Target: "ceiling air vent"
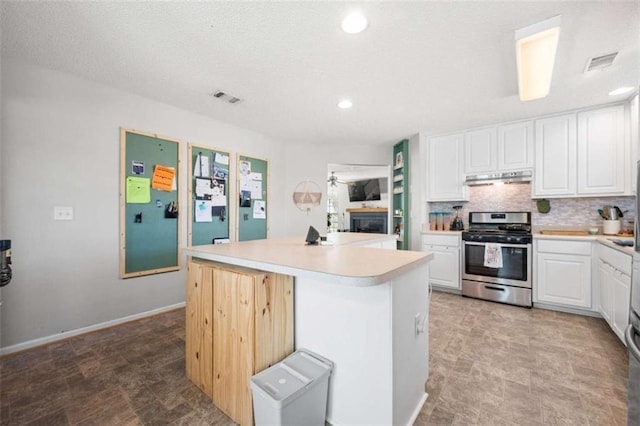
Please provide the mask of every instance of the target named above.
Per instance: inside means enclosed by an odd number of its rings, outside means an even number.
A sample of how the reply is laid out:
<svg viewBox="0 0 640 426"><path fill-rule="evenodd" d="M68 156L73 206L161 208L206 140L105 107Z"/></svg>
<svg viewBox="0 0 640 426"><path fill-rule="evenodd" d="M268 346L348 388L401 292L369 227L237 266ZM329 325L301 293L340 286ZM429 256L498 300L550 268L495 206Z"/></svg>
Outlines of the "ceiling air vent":
<svg viewBox="0 0 640 426"><path fill-rule="evenodd" d="M591 71L604 69L605 68L611 66L618 53L618 52L608 54L597 57L591 58L588 61L585 69L585 73Z"/></svg>
<svg viewBox="0 0 640 426"><path fill-rule="evenodd" d="M210 95L215 98L219 99L231 104L235 104L240 102L243 100L242 99L232 96L222 91L215 91L210 94Z"/></svg>

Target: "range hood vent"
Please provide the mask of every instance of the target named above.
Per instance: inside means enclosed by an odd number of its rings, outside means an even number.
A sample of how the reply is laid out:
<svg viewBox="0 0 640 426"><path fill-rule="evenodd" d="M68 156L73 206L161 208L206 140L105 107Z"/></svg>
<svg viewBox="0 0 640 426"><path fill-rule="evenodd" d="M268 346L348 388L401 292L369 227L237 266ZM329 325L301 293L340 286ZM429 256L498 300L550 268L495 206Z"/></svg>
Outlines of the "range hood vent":
<svg viewBox="0 0 640 426"><path fill-rule="evenodd" d="M498 183L526 183L532 181L532 171L527 170L525 171L505 172L489 174L474 175L470 175L466 177L464 184L469 186L493 184Z"/></svg>

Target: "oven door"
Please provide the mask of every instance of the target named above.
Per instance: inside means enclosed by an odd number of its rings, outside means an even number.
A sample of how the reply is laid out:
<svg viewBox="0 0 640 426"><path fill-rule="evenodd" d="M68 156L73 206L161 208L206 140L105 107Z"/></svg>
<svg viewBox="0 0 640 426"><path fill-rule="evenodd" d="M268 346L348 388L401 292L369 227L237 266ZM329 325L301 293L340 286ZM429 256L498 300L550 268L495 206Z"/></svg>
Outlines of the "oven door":
<svg viewBox="0 0 640 426"><path fill-rule="evenodd" d="M463 279L501 284L522 287L531 288L531 244L501 244L502 260L503 266L500 268L484 267L485 243L477 242L463 241Z"/></svg>

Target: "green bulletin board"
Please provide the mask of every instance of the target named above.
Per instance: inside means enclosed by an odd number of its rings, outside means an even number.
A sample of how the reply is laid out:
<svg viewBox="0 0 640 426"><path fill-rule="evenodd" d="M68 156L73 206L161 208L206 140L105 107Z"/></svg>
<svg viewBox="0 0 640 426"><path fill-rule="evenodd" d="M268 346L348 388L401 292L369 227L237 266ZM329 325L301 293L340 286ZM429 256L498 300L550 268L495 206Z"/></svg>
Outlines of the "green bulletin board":
<svg viewBox="0 0 640 426"><path fill-rule="evenodd" d="M179 209L178 205L179 195L180 141L121 127L120 217L120 277L125 278L179 270L180 266L179 248L180 242Z"/></svg>
<svg viewBox="0 0 640 426"><path fill-rule="evenodd" d="M268 178L268 161L263 159L256 158L243 155L238 155L237 172L237 192L236 203L238 203L237 234L237 241L242 241L262 239L266 239L268 235L267 210Z"/></svg>
<svg viewBox="0 0 640 426"><path fill-rule="evenodd" d="M229 238L229 221L230 213L229 186L231 158L230 153L214 148L209 148L189 143L188 148L190 162L188 171L189 181L189 206L188 235L189 245L199 245L212 244L213 240L222 241Z"/></svg>

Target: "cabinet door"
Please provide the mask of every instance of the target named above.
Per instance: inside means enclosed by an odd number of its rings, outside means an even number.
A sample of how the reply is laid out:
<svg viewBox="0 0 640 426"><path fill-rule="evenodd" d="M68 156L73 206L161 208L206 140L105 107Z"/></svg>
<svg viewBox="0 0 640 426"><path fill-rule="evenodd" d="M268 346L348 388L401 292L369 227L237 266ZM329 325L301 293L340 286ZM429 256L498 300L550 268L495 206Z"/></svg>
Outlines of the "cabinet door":
<svg viewBox="0 0 640 426"><path fill-rule="evenodd" d="M639 95L636 94L630 103L630 122L631 160L631 193L635 194L637 190L637 161L640 160L639 156L640 150L639 143L640 145L640 112Z"/></svg>
<svg viewBox="0 0 640 426"><path fill-rule="evenodd" d="M188 262L185 319L185 368L187 377L212 399L213 396L213 370L212 366L213 354L213 325L212 286L212 268L196 262Z"/></svg>
<svg viewBox="0 0 640 426"><path fill-rule="evenodd" d="M631 278L628 276L616 270L612 275L612 281L611 291L612 297L612 311L611 326L613 330L623 342L625 341L624 337L624 333L629 321L630 291Z"/></svg>
<svg viewBox="0 0 640 426"><path fill-rule="evenodd" d="M423 251L427 251L433 253L433 257L430 263L430 281L432 285L456 289L460 289L460 252L458 247L427 245L423 245Z"/></svg>
<svg viewBox="0 0 640 426"><path fill-rule="evenodd" d="M485 172L492 173L496 171L496 145L495 128L489 128L464 133L464 140L465 166L464 168L465 174L472 174Z"/></svg>
<svg viewBox="0 0 640 426"><path fill-rule="evenodd" d="M625 164L625 157L624 112L624 105L616 106L578 113L578 194L623 194L625 190L625 170L629 170Z"/></svg>
<svg viewBox="0 0 640 426"><path fill-rule="evenodd" d="M251 406L252 401L249 380L255 371L254 360L254 276L247 275L220 269L215 269L213 273L214 288L213 293L214 306L213 345L213 370L214 374L213 399L216 406L237 422L243 424L253 424Z"/></svg>
<svg viewBox="0 0 640 426"><path fill-rule="evenodd" d="M499 126L497 130L497 165L499 170L521 170L533 167L533 149L534 145L533 134L533 121L527 121L525 122Z"/></svg>
<svg viewBox="0 0 640 426"><path fill-rule="evenodd" d="M455 201L466 200L467 196L466 188L463 184L463 175L462 170L464 157L463 156L463 144L462 133L453 135L431 138L428 143L428 188L427 201Z"/></svg>
<svg viewBox="0 0 640 426"><path fill-rule="evenodd" d="M550 253L537 253L537 300L574 307L591 308L591 260L590 256Z"/></svg>
<svg viewBox="0 0 640 426"><path fill-rule="evenodd" d="M611 290L612 268L600 260L598 261L599 300L599 311L603 318L611 325L611 315L612 309L611 300Z"/></svg>
<svg viewBox="0 0 640 426"><path fill-rule="evenodd" d="M535 121L535 167L533 193L534 197L539 196L571 196L576 194L576 118L575 113L543 119Z"/></svg>

